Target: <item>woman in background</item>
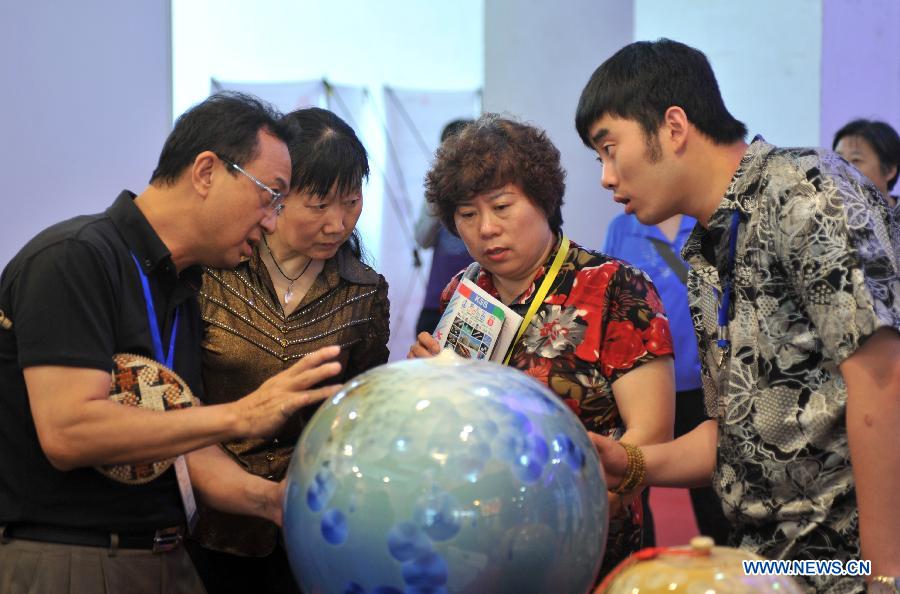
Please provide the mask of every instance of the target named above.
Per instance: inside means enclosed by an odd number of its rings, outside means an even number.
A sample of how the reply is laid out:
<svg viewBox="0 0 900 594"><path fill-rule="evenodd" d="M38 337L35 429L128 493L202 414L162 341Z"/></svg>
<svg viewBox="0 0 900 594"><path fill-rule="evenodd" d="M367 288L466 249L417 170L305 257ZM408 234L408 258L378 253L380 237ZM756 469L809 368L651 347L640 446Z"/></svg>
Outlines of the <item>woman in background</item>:
<svg viewBox="0 0 900 594"><path fill-rule="evenodd" d="M900 167L900 136L891 126L883 122L858 119L847 123L834 135L833 150L855 167L879 189L891 208L897 206L898 198L889 194L896 184Z"/></svg>
<svg viewBox="0 0 900 594"><path fill-rule="evenodd" d="M206 401L213 404L230 401L258 387L265 380L321 346L341 345L342 373L335 379L340 383L388 360L389 317L388 286L383 277L361 261L360 239L354 230L362 210L362 185L369 172L366 151L351 128L335 114L317 107L295 111L283 117L294 135L289 147L292 163L291 193L286 197L274 231L255 246L251 258L233 270L206 270L201 293L201 309L205 327L203 373ZM201 506L199 522L188 548L210 594L225 592L299 592L288 563L277 525L250 517L230 515ZM316 407L308 407L287 421L280 433L269 440L248 440L225 443L221 446L251 473L276 481L283 480L296 441Z"/></svg>
<svg viewBox="0 0 900 594"><path fill-rule="evenodd" d="M889 193L894 189L900 170L900 136L891 126L883 122L857 119L843 126L835 135L833 142L833 150L855 167L879 189L885 200L888 210L889 227L896 260L900 267L900 208L898 196Z"/></svg>

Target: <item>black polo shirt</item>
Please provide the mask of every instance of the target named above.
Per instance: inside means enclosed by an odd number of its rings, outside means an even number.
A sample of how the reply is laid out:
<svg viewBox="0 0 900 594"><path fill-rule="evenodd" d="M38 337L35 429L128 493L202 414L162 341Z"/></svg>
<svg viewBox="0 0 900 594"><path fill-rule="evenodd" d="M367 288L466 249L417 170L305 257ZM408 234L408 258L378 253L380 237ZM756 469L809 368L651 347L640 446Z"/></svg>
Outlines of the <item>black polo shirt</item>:
<svg viewBox="0 0 900 594"><path fill-rule="evenodd" d="M133 353L153 358L154 354L142 285L132 254L137 258L148 277L164 342L168 346L176 307L182 303L173 368L200 397L200 319L196 295L201 280L198 266L177 275L168 250L134 202L135 195L124 190L105 213L78 217L50 227L36 236L12 259L0 277L0 308L14 325L8 330L0 329L0 523L32 522L116 531L141 531L176 525L185 521L173 468L146 485L123 485L104 476L91 467L62 472L53 468L40 447L30 409L22 369L33 366L52 365L111 370L114 353Z"/></svg>

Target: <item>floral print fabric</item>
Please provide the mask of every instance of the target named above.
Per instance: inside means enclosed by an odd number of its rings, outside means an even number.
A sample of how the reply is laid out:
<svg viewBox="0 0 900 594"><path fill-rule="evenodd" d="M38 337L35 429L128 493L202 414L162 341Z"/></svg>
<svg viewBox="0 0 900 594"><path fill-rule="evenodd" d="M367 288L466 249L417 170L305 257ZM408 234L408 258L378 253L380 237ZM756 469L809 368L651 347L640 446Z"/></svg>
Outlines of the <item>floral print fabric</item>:
<svg viewBox="0 0 900 594"><path fill-rule="evenodd" d="M859 560L858 518L845 421L847 394L838 366L880 327L899 328L897 271L883 199L855 170L830 152L802 149L778 149L757 138L749 147L718 209L712 215L707 230L697 225L682 254L692 267L688 282L690 306L697 334L708 413L717 418L719 442L713 485L723 502L724 512L734 524L731 544L771 558ZM728 331L732 349L723 358L716 344L717 318L716 292L726 274L730 223L734 210L740 213L733 282L733 306ZM809 585L818 593L864 592L862 578L818 576L809 578Z"/></svg>
<svg viewBox="0 0 900 594"><path fill-rule="evenodd" d="M643 272L603 254L587 250L572 242L561 268L546 297L520 340L513 346L509 364L523 371L546 385L570 406L588 430L619 438L625 429L614 400L611 386L618 378L656 357L673 354L672 339L662 303L653 284ZM603 572L640 547L640 510L639 505L624 518L612 518ZM543 267L539 269L531 286L510 305L513 310L524 316L559 247L558 240ZM490 273L482 269L476 279L477 285L500 300ZM445 287L441 300L441 310L445 308L462 277L461 272Z"/></svg>

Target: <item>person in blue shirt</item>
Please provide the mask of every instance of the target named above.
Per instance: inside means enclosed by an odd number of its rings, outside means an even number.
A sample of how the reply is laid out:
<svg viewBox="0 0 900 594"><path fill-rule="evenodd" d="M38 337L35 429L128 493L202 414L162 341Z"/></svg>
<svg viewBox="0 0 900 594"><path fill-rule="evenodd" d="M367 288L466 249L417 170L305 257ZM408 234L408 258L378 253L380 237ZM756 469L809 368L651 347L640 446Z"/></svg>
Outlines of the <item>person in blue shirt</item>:
<svg viewBox="0 0 900 594"><path fill-rule="evenodd" d="M686 285L687 265L679 255L696 223L695 219L685 215L676 215L656 225L643 225L633 214L620 214L608 226L603 252L613 257L625 260L648 274L659 292L670 322L675 356L676 395L675 434L676 438L691 430L706 419L696 338L690 315ZM695 517L700 533L711 537L719 544L726 544L729 524L724 517L719 500L711 487L689 489ZM649 527L650 534L645 533L644 542L652 542L652 520L649 506L645 505L645 526Z"/></svg>

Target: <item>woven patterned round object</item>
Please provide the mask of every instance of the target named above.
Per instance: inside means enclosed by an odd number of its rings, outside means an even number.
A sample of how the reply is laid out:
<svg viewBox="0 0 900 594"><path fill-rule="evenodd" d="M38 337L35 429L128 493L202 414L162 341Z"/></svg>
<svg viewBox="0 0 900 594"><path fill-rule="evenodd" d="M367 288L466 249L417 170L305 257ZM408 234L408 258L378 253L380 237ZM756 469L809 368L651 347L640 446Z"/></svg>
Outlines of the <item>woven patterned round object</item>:
<svg viewBox="0 0 900 594"><path fill-rule="evenodd" d="M112 372L109 399L122 404L159 411L187 408L193 405L193 395L186 382L170 369L154 360L146 357L130 354L116 354L113 358L114 364ZM105 465L95 467L100 473L119 482L127 484L142 484L156 479L174 463L174 457L166 460L137 464Z"/></svg>

